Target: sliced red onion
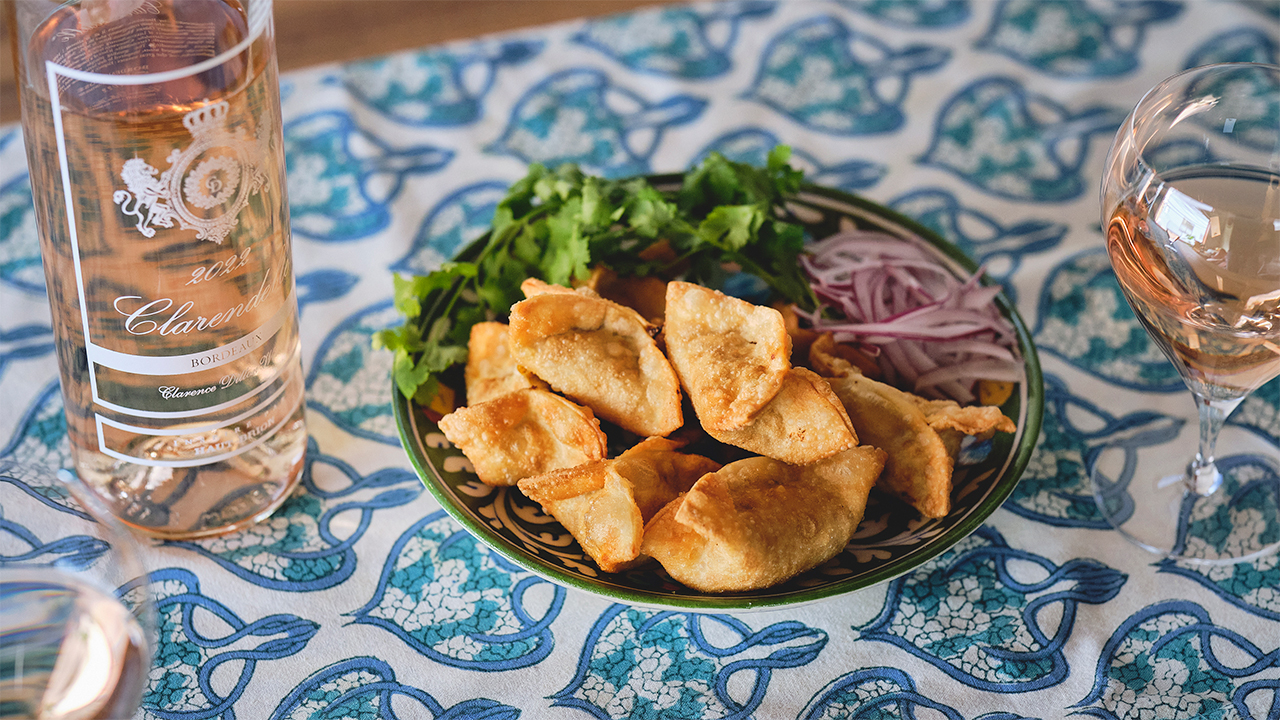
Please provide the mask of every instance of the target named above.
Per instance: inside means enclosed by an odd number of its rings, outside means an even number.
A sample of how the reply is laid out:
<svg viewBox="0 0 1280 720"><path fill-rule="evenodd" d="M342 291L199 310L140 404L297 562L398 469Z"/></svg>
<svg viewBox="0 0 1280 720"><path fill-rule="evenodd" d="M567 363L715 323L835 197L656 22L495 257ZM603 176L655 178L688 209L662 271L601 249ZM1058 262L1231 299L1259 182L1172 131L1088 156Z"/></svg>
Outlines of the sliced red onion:
<svg viewBox="0 0 1280 720"><path fill-rule="evenodd" d="M971 380L975 377L991 380L1007 381L1011 382L1020 379L1020 374L1016 368L1009 368L1007 363L1003 363L996 360L972 361L946 366L942 366L921 375L915 379L916 390L919 390L951 381L962 380Z"/></svg>
<svg viewBox="0 0 1280 720"><path fill-rule="evenodd" d="M853 230L840 232L810 246L810 255L802 257L802 264L823 307L812 313L795 311L817 331L833 333L837 341L855 343L876 357L886 380L913 388L916 393L968 403L975 399L974 384L979 379L1010 381L1021 379L1021 365L1014 350L1015 332L993 303L1001 288L981 284L982 271L960 280L922 248L884 233Z"/></svg>

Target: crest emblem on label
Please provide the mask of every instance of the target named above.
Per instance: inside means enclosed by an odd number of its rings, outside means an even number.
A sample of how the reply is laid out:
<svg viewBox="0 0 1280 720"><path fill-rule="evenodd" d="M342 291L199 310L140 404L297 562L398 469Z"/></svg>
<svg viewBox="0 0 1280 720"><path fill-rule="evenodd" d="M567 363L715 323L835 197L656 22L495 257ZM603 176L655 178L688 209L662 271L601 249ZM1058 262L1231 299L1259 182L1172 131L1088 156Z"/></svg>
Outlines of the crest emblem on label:
<svg viewBox="0 0 1280 720"><path fill-rule="evenodd" d="M130 159L123 164L120 176L128 189L113 192L113 200L125 214L137 218L136 229L146 237L154 237L157 227L172 228L175 222L183 229L196 230L197 238L220 244L237 223L239 214L251 195L257 194L267 183L267 175L254 159L266 155L261 136L249 138L242 127L233 131L226 128L228 103L221 101L191 111L184 116L183 123L194 140L185 150L174 149L166 159L170 167L162 172L139 157Z"/></svg>

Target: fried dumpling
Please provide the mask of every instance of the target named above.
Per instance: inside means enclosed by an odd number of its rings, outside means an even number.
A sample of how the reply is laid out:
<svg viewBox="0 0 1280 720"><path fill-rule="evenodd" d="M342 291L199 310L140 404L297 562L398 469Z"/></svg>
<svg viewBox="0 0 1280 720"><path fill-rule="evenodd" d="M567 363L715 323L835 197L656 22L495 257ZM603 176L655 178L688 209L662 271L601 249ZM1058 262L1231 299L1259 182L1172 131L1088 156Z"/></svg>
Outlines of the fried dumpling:
<svg viewBox="0 0 1280 720"><path fill-rule="evenodd" d="M874 359L847 345L836 343L832 333L822 333L811 342L808 353L808 366L824 377L837 377L853 372L857 372L877 380L880 378L880 371Z"/></svg>
<svg viewBox="0 0 1280 720"><path fill-rule="evenodd" d="M923 413L930 427L940 432L947 430L956 431L965 435L985 437L996 431L1013 433L1017 427L998 407L981 405L961 406L953 400L945 399L932 400L912 395L911 396Z"/></svg>
<svg viewBox="0 0 1280 720"><path fill-rule="evenodd" d="M637 558L643 530L643 517L635 501L633 486L615 470L610 461L599 461L573 468L561 469L522 479L518 483L520 490L563 525L601 569L607 572L618 572Z"/></svg>
<svg viewBox="0 0 1280 720"><path fill-rule="evenodd" d="M926 518L942 517L949 513L954 462L965 434L985 437L996 431L1012 432L1017 428L996 406L962 406L951 400L929 400L866 377L828 333L813 342L810 352L810 364L825 375L835 376L830 385L845 407L861 442L884 449L889 457L879 486L914 506Z"/></svg>
<svg viewBox="0 0 1280 720"><path fill-rule="evenodd" d="M846 450L821 462L806 466L793 466L761 456L737 461L701 478L690 491L668 504L646 525L642 553L657 560L673 579L703 592L747 591L771 586L817 566L841 552L855 532L865 510L868 493L884 465L884 452L864 446Z"/></svg>
<svg viewBox="0 0 1280 720"><path fill-rule="evenodd" d="M652 438L621 454L619 458L546 473L518 481L519 489L539 504L568 530L600 568L607 572L617 572L631 566L639 556L645 522L669 502L690 488L702 475L719 469L720 465L704 457L676 452L660 438Z"/></svg>
<svg viewBox="0 0 1280 720"><path fill-rule="evenodd" d="M605 458L607 440L591 411L545 390L523 388L491 400L459 409L443 417L438 424L447 439L463 451L483 483L496 486L514 486L520 479L556 469L573 467Z"/></svg>
<svg viewBox="0 0 1280 720"><path fill-rule="evenodd" d="M666 281L653 276L638 277L618 275L615 271L603 266L596 266L593 270L585 286L597 292L600 296L635 310L653 324L662 324L665 313Z"/></svg>
<svg viewBox="0 0 1280 720"><path fill-rule="evenodd" d="M499 322L481 322L472 326L468 346L468 357L464 374L467 403L472 406L519 389L547 387L545 383L519 369L511 353L507 325Z"/></svg>
<svg viewBox="0 0 1280 720"><path fill-rule="evenodd" d="M857 445L858 440L844 406L824 378L804 368L792 368L787 374L780 390L747 426L734 430L718 430L706 427L707 433L718 440L771 458L798 465L813 463Z"/></svg>
<svg viewBox="0 0 1280 720"><path fill-rule="evenodd" d="M909 394L855 372L830 380L831 388L845 406L860 442L882 449L888 456L880 487L908 502L927 518L945 517L950 511L951 478L954 466L952 454L937 432L929 424L923 412Z"/></svg>
<svg viewBox="0 0 1280 720"><path fill-rule="evenodd" d="M929 399L907 392L903 393L920 408L930 426L939 432L955 431L963 435L988 437L995 432L1016 432L1016 425L995 405L986 404L963 406L951 399ZM834 377L860 373L877 380L877 373L869 372L866 364L868 359L858 351L835 342L831 333L824 333L811 344L809 359L811 366L823 376ZM1002 401L1011 394L1011 387L1002 387L993 393ZM1009 383L996 383L1001 386L1009 386Z"/></svg>
<svg viewBox="0 0 1280 720"><path fill-rule="evenodd" d="M811 345L822 334L808 327L802 327L794 305L785 300L777 300L771 306L780 313L783 319L784 326L790 338L792 347L792 364L804 364L809 355Z"/></svg>
<svg viewBox="0 0 1280 720"><path fill-rule="evenodd" d="M927 424L938 434L954 461L958 457L966 435L984 439L991 437L996 432L1016 432L1016 426L998 407L985 405L961 406L953 400L934 400L910 395L924 413Z"/></svg>
<svg viewBox="0 0 1280 720"><path fill-rule="evenodd" d="M759 306L692 283L670 282L667 287L664 334L668 357L689 397L704 428L708 430L734 430L746 426L780 390L790 367L790 341L781 314L772 308Z"/></svg>
<svg viewBox="0 0 1280 720"><path fill-rule="evenodd" d="M537 278L530 277L522 281L520 288L527 299L536 295L551 293L558 294L576 294L591 297L599 297L591 287L570 288L560 285L550 284Z"/></svg>
<svg viewBox="0 0 1280 720"><path fill-rule="evenodd" d="M591 408L600 417L641 436L666 436L683 425L679 386L673 369L649 333L647 323L638 313L613 302L575 292L540 292L512 306L510 321L511 349L518 363L549 383L554 389Z"/></svg>
<svg viewBox="0 0 1280 720"><path fill-rule="evenodd" d="M678 452L679 444L665 438L650 438L625 451L613 461L618 473L630 480L634 488L635 500L645 521L650 520L658 511L681 493L685 492L700 478L707 473L717 471L722 465L701 455Z"/></svg>

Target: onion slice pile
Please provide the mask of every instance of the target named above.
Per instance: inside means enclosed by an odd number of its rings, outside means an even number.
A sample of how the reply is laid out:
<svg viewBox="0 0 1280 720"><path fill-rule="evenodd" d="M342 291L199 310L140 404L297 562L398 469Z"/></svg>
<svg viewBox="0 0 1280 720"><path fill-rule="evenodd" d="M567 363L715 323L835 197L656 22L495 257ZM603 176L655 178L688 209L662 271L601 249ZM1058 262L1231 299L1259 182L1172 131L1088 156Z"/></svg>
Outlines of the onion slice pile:
<svg viewBox="0 0 1280 720"><path fill-rule="evenodd" d="M917 395L949 398L966 405L976 400L974 386L977 380L1016 381L1022 379L1020 363L1013 350L1015 346L1014 330L992 302L1001 288L980 284L982 269L963 281L917 246L885 233L847 229L810 246L801 262L822 305L816 312L795 311L818 332L832 332L837 341L854 344L876 357L888 383L910 386Z"/></svg>

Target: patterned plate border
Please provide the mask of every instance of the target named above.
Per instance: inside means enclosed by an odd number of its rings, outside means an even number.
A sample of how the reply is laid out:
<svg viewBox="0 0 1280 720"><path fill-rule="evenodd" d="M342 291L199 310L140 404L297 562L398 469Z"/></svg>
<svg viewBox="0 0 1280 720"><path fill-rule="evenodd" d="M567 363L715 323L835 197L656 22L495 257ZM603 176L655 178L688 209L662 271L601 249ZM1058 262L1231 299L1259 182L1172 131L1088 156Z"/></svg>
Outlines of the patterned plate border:
<svg viewBox="0 0 1280 720"><path fill-rule="evenodd" d="M402 442L422 482L450 515L488 547L515 565L550 581L632 605L703 611L743 611L800 605L867 588L900 576L943 552L978 528L1012 492L1034 449L1042 421L1044 388L1037 352L1025 323L1003 292L995 299L1001 312L1014 326L1024 370L1023 379L1001 409L1017 423L1017 431L965 447L953 477L953 512L944 519L921 521L909 508L873 495L857 535L838 557L783 584L760 591L716 595L697 592L674 582L654 563L618 574L601 573L562 526L514 488L493 488L479 483L464 456L438 432L438 414L407 401L393 385L393 407ZM923 226L878 204L833 189L808 186L790 206L815 239L833 233L845 217L861 228L880 230L927 249L959 276L971 274L977 267L964 253ZM660 189L679 183L679 174L650 178ZM486 238L482 238L458 255L461 260L477 255ZM430 321L435 315L429 310L423 320Z"/></svg>

